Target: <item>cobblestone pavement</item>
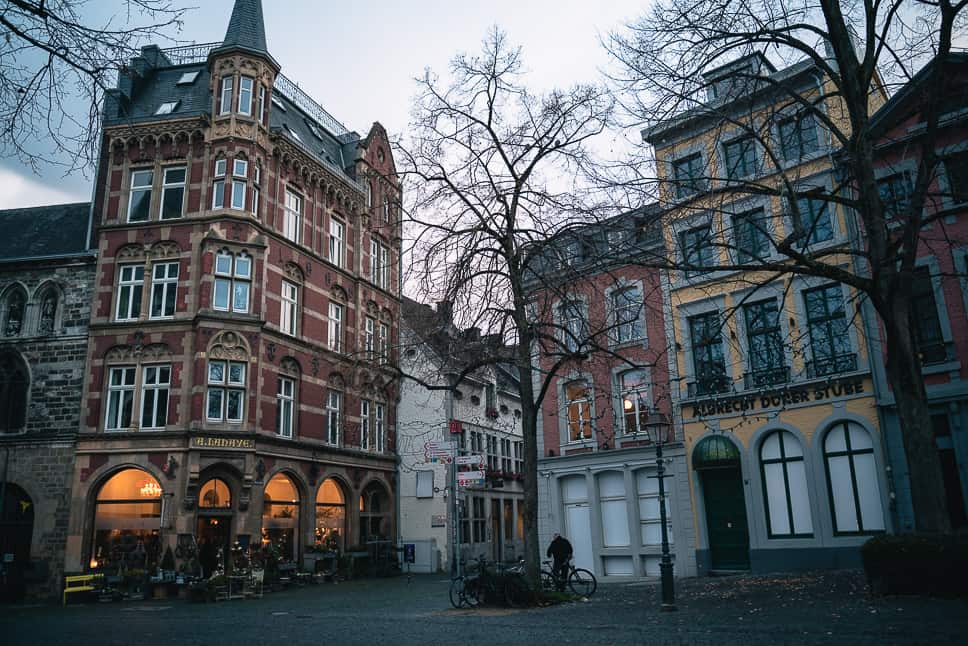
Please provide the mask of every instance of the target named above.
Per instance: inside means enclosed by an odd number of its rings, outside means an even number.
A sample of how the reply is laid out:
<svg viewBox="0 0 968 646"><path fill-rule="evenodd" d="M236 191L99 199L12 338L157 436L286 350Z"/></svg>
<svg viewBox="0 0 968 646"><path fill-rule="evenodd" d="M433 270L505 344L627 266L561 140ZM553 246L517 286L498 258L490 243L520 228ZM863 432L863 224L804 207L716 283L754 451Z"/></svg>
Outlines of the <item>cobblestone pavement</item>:
<svg viewBox="0 0 968 646"><path fill-rule="evenodd" d="M449 607L447 578L440 576L368 580L312 586L268 594L262 599L196 605L177 600L60 606L0 607L0 643L6 645L77 644L342 644L367 646L541 644L791 644L963 644L968 634L968 599L951 600L908 597L868 598L860 572L849 571L791 576L743 576L677 581L678 613L659 613L657 583L603 584L590 600L518 611L501 608L456 610Z"/></svg>

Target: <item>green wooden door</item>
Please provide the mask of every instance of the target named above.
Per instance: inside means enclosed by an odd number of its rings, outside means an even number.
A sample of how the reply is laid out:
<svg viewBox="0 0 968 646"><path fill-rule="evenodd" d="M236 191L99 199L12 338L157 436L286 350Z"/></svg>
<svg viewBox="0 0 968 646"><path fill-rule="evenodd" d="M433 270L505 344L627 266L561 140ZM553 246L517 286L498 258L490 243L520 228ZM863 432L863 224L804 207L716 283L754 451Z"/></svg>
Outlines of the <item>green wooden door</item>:
<svg viewBox="0 0 968 646"><path fill-rule="evenodd" d="M749 536L742 480L740 470L735 467L702 470L701 472L712 568L730 570L749 569Z"/></svg>

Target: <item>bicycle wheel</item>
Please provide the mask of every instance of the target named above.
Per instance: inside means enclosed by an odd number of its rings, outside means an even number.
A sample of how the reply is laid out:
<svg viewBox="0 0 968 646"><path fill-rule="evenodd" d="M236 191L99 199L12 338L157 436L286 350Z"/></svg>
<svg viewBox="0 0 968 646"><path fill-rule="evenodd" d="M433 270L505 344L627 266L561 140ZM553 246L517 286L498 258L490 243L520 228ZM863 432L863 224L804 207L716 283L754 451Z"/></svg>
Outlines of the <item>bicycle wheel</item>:
<svg viewBox="0 0 968 646"><path fill-rule="evenodd" d="M540 575L541 590L546 593L553 592L557 589L555 576L549 570L541 570Z"/></svg>
<svg viewBox="0 0 968 646"><path fill-rule="evenodd" d="M460 608L465 602L465 584L464 577L459 577L452 580L450 587L449 594L451 604L456 608Z"/></svg>
<svg viewBox="0 0 968 646"><path fill-rule="evenodd" d="M597 588L597 582L594 575L588 570L581 568L576 568L571 571L568 582L569 586L574 593L585 597L589 597L593 595Z"/></svg>
<svg viewBox="0 0 968 646"><path fill-rule="evenodd" d="M470 608L477 607L481 602L484 595L481 586L480 578L475 576L465 578L463 593L463 600L465 605Z"/></svg>
<svg viewBox="0 0 968 646"><path fill-rule="evenodd" d="M504 595L507 605L512 608L521 608L529 605L531 596L529 588L523 577L517 576L509 576L506 580L504 586Z"/></svg>

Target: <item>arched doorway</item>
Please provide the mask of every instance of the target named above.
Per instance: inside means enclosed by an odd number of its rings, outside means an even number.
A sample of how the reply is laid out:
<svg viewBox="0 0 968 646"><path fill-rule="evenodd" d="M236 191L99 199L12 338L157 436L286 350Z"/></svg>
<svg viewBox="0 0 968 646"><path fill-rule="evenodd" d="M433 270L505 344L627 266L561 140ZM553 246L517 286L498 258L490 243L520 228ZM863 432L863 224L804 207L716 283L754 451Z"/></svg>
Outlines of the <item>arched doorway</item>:
<svg viewBox="0 0 968 646"><path fill-rule="evenodd" d="M371 482L362 492L360 500L360 542L364 544L369 542L386 540L390 535L391 530L390 523L390 500L385 488L379 482Z"/></svg>
<svg viewBox="0 0 968 646"><path fill-rule="evenodd" d="M203 576L208 577L218 569L225 571L230 555L233 513L232 508L232 492L227 482L220 478L211 478L204 483L199 492L196 536L198 543L199 562L203 571Z"/></svg>
<svg viewBox="0 0 968 646"><path fill-rule="evenodd" d="M345 548L346 522L346 509L345 498L342 488L337 481L332 478L327 478L319 487L316 498L315 533L315 541L317 548L329 551L338 551L342 552Z"/></svg>
<svg viewBox="0 0 968 646"><path fill-rule="evenodd" d="M34 516L34 507L32 499L21 487L11 483L5 483L2 488L0 502L0 556L5 562L0 565L0 570L6 570L6 575L0 586L0 601L20 601L24 594L24 572L29 564Z"/></svg>
<svg viewBox="0 0 968 646"><path fill-rule="evenodd" d="M162 488L155 478L141 469L129 468L118 472L103 484L97 494L94 517L94 532L90 563L91 568L128 568L147 569L158 562L160 538Z"/></svg>
<svg viewBox="0 0 968 646"><path fill-rule="evenodd" d="M298 556L299 514L300 496L291 478L285 474L279 473L274 476L265 487L264 495L262 525L262 542L264 546L271 543L280 550L280 556L284 559L293 560Z"/></svg>
<svg viewBox="0 0 968 646"><path fill-rule="evenodd" d="M749 545L749 536L739 450L731 441L721 436L710 436L701 441L693 450L692 463L700 478L702 488L711 565L712 570L744 570L750 568Z"/></svg>

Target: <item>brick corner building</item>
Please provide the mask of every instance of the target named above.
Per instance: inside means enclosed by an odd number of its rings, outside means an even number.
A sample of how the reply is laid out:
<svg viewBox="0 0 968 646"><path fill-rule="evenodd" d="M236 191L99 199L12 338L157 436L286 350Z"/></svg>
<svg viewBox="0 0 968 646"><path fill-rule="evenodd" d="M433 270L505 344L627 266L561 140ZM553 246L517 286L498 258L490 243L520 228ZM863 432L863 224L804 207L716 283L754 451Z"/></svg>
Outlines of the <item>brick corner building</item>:
<svg viewBox="0 0 968 646"><path fill-rule="evenodd" d="M261 1L237 0L223 42L165 50L149 45L126 69L105 102L102 149L94 194L95 242L98 254L66 561L67 570L157 566L168 546L186 564L198 553L202 570L232 569L230 550L273 546L283 558L302 563L308 551L340 549L394 536L394 433L397 387L389 368L399 317L399 189L387 135L378 123L362 138L342 125L284 75L267 49Z"/></svg>

